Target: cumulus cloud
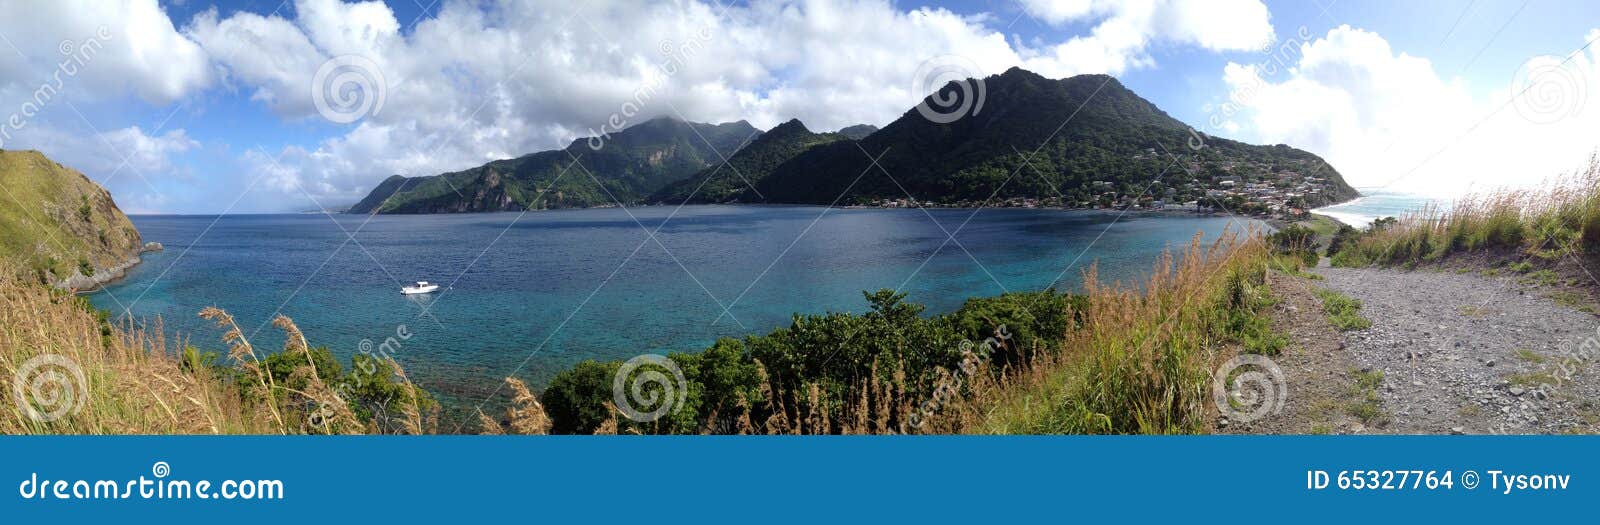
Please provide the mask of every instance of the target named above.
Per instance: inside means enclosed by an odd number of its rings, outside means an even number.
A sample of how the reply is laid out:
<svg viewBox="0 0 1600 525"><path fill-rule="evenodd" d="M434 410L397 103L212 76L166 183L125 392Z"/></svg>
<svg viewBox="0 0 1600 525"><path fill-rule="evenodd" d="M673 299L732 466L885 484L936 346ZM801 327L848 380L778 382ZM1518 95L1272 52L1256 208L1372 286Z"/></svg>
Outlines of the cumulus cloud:
<svg viewBox="0 0 1600 525"><path fill-rule="evenodd" d="M1028 54L1027 67L1039 73L1058 77L1084 73L1121 73L1125 70L1153 65L1147 49L1156 42L1194 46L1213 51L1237 51L1261 49L1272 43L1275 37L1267 7L1258 0L1022 0L1024 11L1039 20L1052 25L1098 21L1088 35L1073 37L1065 42L1036 51L1024 50Z"/></svg>
<svg viewBox="0 0 1600 525"><path fill-rule="evenodd" d="M154 0L131 0L124 2L98 2L91 0L60 0L47 2L0 2L0 35L5 35L5 48L0 53L0 82L38 83L48 79L40 74L54 73L58 63L79 53L78 48L91 42L96 48L89 57L93 67L83 67L75 78L87 96L102 99L115 99L129 92L153 104L166 104L210 86L212 79L208 56L201 46L177 32L172 21Z"/></svg>
<svg viewBox="0 0 1600 525"><path fill-rule="evenodd" d="M1343 25L1298 47L1299 60L1279 72L1257 65L1227 64L1222 77L1232 91L1229 106L1239 112L1221 126L1240 126L1263 141L1292 144L1319 153L1355 185L1428 193L1497 187L1538 185L1582 166L1594 146L1592 132L1600 127L1600 106L1587 99L1600 84L1596 50L1573 55L1533 57L1516 71L1503 71L1504 84L1486 89L1488 96L1475 98L1465 80L1441 74L1429 60L1394 51L1380 34ZM1583 39L1573 38L1574 48L1600 34L1593 30Z"/></svg>

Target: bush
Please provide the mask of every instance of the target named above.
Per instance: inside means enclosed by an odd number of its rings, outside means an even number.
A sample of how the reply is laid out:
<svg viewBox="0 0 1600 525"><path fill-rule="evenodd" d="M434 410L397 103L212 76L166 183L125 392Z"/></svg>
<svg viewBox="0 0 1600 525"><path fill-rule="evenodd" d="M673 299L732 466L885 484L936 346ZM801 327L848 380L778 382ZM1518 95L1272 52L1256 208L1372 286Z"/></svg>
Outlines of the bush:
<svg viewBox="0 0 1600 525"><path fill-rule="evenodd" d="M644 433L729 433L774 416L792 419L803 413L818 417L808 425L827 424L828 429L808 428L809 432L839 432L861 421L847 421L850 414L861 415L863 395L885 395L887 389L906 399L930 399L940 370L951 371L963 366L963 342L973 344L1003 333L1008 336L987 361L993 367L1023 364L1034 352L1056 348L1073 325L1074 313L1084 308L1083 298L1050 290L968 299L957 312L924 318L922 305L904 302L905 293L882 290L862 294L871 308L863 314L839 313L794 316L790 326L740 340L723 337L701 353L674 353L667 356L681 370L687 383L684 403L661 419L644 425L616 417L607 404L613 401L612 382L622 363L586 361L554 378L540 398L553 422L551 433L592 433L615 420L617 430ZM902 423L872 407L873 414L895 425Z"/></svg>
<svg viewBox="0 0 1600 525"><path fill-rule="evenodd" d="M612 419L612 414L606 405L612 401L612 380L621 364L617 362L601 363L590 359L580 363L572 369L557 375L541 395L540 400L552 421L551 434L592 434L606 421Z"/></svg>
<svg viewBox="0 0 1600 525"><path fill-rule="evenodd" d="M1351 245L1359 238L1361 231L1348 225L1341 224L1338 229L1333 235L1330 241L1325 253L1328 257L1332 258L1343 251L1345 247Z"/></svg>
<svg viewBox="0 0 1600 525"><path fill-rule="evenodd" d="M1316 234L1314 230L1297 224L1292 224L1268 236L1268 243L1279 253L1300 252L1314 249Z"/></svg>

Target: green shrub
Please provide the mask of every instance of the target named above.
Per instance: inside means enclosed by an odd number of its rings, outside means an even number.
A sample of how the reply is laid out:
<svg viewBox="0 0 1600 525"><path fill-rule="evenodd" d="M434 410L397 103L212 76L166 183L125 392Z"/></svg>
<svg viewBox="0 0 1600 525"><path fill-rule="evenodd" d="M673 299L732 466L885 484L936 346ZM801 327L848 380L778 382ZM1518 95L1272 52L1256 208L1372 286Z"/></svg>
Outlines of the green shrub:
<svg viewBox="0 0 1600 525"><path fill-rule="evenodd" d="M970 299L953 313L925 318L922 305L903 302L906 294L882 290L863 294L871 309L862 314L842 313L794 316L790 325L765 334L738 339L724 338L700 353L674 353L667 356L681 370L687 383L684 403L658 421L640 425L619 417L618 430L650 433L730 432L737 423L732 419L747 412L756 422L772 414L770 405L828 411L835 419L844 405L858 402L865 382L890 383L911 399L930 398L937 370L954 370L961 366L963 342L972 345L1002 333L1007 336L989 357L988 367L1022 364L1036 351L1054 350L1074 324L1075 312L1084 309L1084 298L1048 290ZM551 433L592 433L614 417L606 405L613 400L612 383L621 363L587 361L554 377L540 398L553 423ZM814 385L821 394L814 407L808 394Z"/></svg>

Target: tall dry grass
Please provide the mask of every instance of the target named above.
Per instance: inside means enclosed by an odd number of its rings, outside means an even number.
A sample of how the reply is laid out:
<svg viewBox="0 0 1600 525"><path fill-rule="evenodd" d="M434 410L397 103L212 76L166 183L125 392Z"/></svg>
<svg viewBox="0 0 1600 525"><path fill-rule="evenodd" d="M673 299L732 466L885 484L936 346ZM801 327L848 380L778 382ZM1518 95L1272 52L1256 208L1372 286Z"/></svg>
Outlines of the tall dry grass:
<svg viewBox="0 0 1600 525"><path fill-rule="evenodd" d="M1381 224L1345 243L1339 253L1332 254L1334 263L1341 266L1406 265L1434 262L1455 254L1476 253L1499 257L1555 260L1570 255L1594 255L1600 252L1600 158L1591 157L1587 167L1542 188L1501 190L1466 196L1452 203L1448 210L1433 205L1401 217L1394 224Z"/></svg>
<svg viewBox="0 0 1600 525"><path fill-rule="evenodd" d="M427 433L436 430L436 419L419 412L417 396L422 395L391 359L387 364L403 383L402 394L413 396L399 403L402 415L384 420L357 417L345 395L332 382L333 371L319 369L308 340L290 318L280 316L272 323L288 336L279 358L291 363L286 375L278 377L267 368L265 359L226 311L210 307L199 314L222 327L232 366L209 363L182 341L168 341L158 318L151 325L107 322L105 314L91 308L84 299L0 272L0 409L0 434L230 434Z"/></svg>
<svg viewBox="0 0 1600 525"><path fill-rule="evenodd" d="M5 380L0 389L0 434L159 434L282 433L284 426L268 412L244 403L236 387L207 374L197 374L172 357L175 344L164 337L159 320L148 326L129 323L110 325L80 303L79 298L0 273L0 377ZM39 368L23 369L31 359L51 354L65 359ZM58 419L38 418L35 414L47 415L65 406ZM15 385L23 383L23 399L18 400ZM82 373L84 381L78 384L74 367Z"/></svg>
<svg viewBox="0 0 1600 525"><path fill-rule="evenodd" d="M1086 275L1087 307L1081 313L1081 324L1067 333L1058 352L1039 353L1030 365L989 378L979 377L971 397L949 405L944 427L967 433L1022 434L1053 433L1192 433L1207 430L1210 380L1214 366L1230 357L1231 319L1260 305L1268 294L1263 282L1269 251L1259 235L1228 233L1207 247L1197 237L1180 257L1167 253L1155 264L1144 287L1100 282L1093 268Z"/></svg>

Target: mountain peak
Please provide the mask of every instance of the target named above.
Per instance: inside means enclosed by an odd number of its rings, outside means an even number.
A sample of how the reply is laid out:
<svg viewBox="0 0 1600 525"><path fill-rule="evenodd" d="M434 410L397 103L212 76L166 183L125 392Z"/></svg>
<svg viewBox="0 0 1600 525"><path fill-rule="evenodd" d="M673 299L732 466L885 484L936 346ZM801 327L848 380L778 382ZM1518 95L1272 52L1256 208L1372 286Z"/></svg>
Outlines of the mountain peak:
<svg viewBox="0 0 1600 525"><path fill-rule="evenodd" d="M865 138L878 131L878 127L867 124L858 124L839 129L837 133L855 140L860 140Z"/></svg>
<svg viewBox="0 0 1600 525"><path fill-rule="evenodd" d="M795 118L778 125L772 128L764 134L768 136L779 136L797 133L812 133L799 119Z"/></svg>

